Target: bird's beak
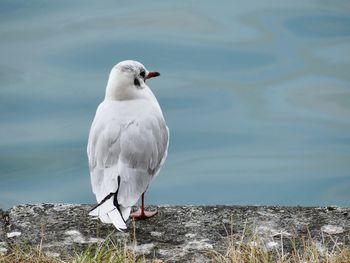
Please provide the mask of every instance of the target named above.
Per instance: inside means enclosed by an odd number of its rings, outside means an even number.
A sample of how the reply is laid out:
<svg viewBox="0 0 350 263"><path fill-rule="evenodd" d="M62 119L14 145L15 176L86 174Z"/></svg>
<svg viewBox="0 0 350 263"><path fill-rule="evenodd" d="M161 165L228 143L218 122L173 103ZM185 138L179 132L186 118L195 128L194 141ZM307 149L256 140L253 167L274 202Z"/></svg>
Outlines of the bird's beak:
<svg viewBox="0 0 350 263"><path fill-rule="evenodd" d="M160 73L158 72L149 72L145 78L145 79L149 79L155 77L160 76Z"/></svg>

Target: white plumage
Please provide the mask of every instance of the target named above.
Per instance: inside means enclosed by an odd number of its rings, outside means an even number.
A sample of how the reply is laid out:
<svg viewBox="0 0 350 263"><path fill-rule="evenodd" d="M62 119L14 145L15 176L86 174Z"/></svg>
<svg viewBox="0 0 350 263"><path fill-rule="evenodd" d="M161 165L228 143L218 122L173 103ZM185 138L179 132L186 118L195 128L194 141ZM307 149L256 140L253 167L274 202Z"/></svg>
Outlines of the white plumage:
<svg viewBox="0 0 350 263"><path fill-rule="evenodd" d="M105 100L99 105L90 131L87 150L92 187L94 193L99 204L89 214L93 216L98 216L104 223L113 223L118 230L126 229L126 221L129 217L132 206L136 204L141 195L147 190L149 184L159 171L166 157L169 139L169 131L167 127L160 107L153 93L145 83L146 79L160 75L156 72L148 72L141 63L134 61L123 61L114 66L110 74L106 90Z"/></svg>

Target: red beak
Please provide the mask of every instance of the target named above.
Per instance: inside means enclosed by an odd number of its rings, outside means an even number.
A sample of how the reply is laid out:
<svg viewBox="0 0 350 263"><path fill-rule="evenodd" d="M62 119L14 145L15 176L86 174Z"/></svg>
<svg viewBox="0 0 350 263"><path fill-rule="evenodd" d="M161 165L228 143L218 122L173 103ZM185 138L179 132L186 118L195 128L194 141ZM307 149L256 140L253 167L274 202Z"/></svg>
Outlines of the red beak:
<svg viewBox="0 0 350 263"><path fill-rule="evenodd" d="M145 78L145 79L149 79L155 77L160 76L160 73L158 72L149 72Z"/></svg>

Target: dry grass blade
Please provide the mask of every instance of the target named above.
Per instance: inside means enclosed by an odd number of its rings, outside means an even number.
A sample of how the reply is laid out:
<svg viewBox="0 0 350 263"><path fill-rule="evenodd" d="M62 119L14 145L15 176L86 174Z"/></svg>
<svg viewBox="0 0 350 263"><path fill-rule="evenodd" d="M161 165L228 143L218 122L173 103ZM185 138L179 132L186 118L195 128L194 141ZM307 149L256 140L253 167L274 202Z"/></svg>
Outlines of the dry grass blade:
<svg viewBox="0 0 350 263"><path fill-rule="evenodd" d="M247 236L247 232L245 228L241 236L230 235L228 238L226 251L222 253L215 251L211 253L213 261L217 263L268 263L272 262L283 263L350 263L350 248L344 245L340 245L330 237L332 243L332 247L324 241L321 243L311 238L310 233L308 238L301 237L297 240L290 240L291 242L292 252L287 252L283 251L283 239L281 238L280 244L273 249L268 249L257 235ZM300 244L298 247L296 243Z"/></svg>
<svg viewBox="0 0 350 263"><path fill-rule="evenodd" d="M11 252L10 253L6 255L0 256L0 262L3 263L65 263L62 260L54 258L55 257L46 256L41 250L33 248L25 247L27 248L22 248L16 245L11 248Z"/></svg>
<svg viewBox="0 0 350 263"><path fill-rule="evenodd" d="M100 263L104 262L117 263L140 263L145 262L145 259L141 256L138 255L124 243L119 242L111 237L108 237L105 242L95 245L91 246L84 251L77 254L72 258L70 260L75 263Z"/></svg>
<svg viewBox="0 0 350 263"><path fill-rule="evenodd" d="M28 246L21 247L17 245L12 246L9 254L0 256L0 263L64 263L68 262L81 263L103 263L107 262L112 263L141 263L146 261L142 256L137 255L130 249L126 245L116 241L110 238L104 242L99 244L95 244L88 247L83 252L77 253L73 256L68 257L64 259L64 260L47 255L42 251L41 247L36 248L32 248Z"/></svg>

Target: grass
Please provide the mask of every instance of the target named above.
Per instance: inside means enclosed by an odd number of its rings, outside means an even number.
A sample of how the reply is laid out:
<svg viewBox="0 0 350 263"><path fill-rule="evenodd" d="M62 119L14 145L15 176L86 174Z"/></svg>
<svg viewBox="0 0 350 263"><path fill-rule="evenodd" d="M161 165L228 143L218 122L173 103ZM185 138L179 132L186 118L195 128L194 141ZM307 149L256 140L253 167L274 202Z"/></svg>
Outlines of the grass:
<svg viewBox="0 0 350 263"><path fill-rule="evenodd" d="M80 253L76 253L72 256L68 256L64 259L57 258L53 256L45 254L41 248L33 248L29 246L23 246L15 245L11 247L11 251L9 254L0 256L0 263L64 263L68 262L81 263L100 263L104 262L117 263L139 263L146 262L143 256L136 255L134 252L125 245L121 245L119 242L115 242L112 238L108 238L108 240L102 243L90 246Z"/></svg>
<svg viewBox="0 0 350 263"><path fill-rule="evenodd" d="M335 240L331 239L332 245L324 241L320 244L309 236L308 238L288 239L291 243L293 250L290 252L283 251L283 245L285 241L281 238L278 245L273 249L266 248L262 240L252 233L248 233L245 230L242 235L232 234L228 237L224 252L212 251L208 254L211 258L213 262L220 263L268 263L272 262L285 263L350 263L350 248L348 247L339 245ZM83 251L72 256L68 256L63 260L45 254L41 247L36 248L26 247L15 245L11 248L9 254L0 256L0 263L64 263L68 262L81 263L100 263L104 262L115 263L140 263L147 262L143 255L137 255L133 250L110 237L105 240L105 242L91 246ZM158 263L163 262L162 260L153 260ZM296 244L299 244L298 249Z"/></svg>
<svg viewBox="0 0 350 263"><path fill-rule="evenodd" d="M64 262L45 255L38 249L33 248L31 249L25 249L21 248L18 246L13 246L10 253L9 254L0 256L0 262L3 263L51 263Z"/></svg>
<svg viewBox="0 0 350 263"><path fill-rule="evenodd" d="M283 238L275 249L267 248L259 238L255 236L249 237L244 236L236 237L235 235L231 235L228 239L226 251L220 253L216 251L211 253L213 261L217 263L269 263L273 262L280 263L350 263L350 248L344 245L339 245L334 240L330 241L333 243L330 247L323 243L321 244L310 237L306 239L302 237L297 240L293 239L287 239L290 241L292 248L292 252L285 252L283 249ZM300 244L299 249L297 249L296 243Z"/></svg>
<svg viewBox="0 0 350 263"><path fill-rule="evenodd" d="M77 263L86 263L84 262L93 263L105 262L122 263L132 263L136 262L140 263L145 262L144 256L139 256L134 253L131 249L127 248L126 244L122 245L117 242L114 242L111 238L110 240L98 245L95 247L91 247L81 253L70 259L70 261Z"/></svg>

